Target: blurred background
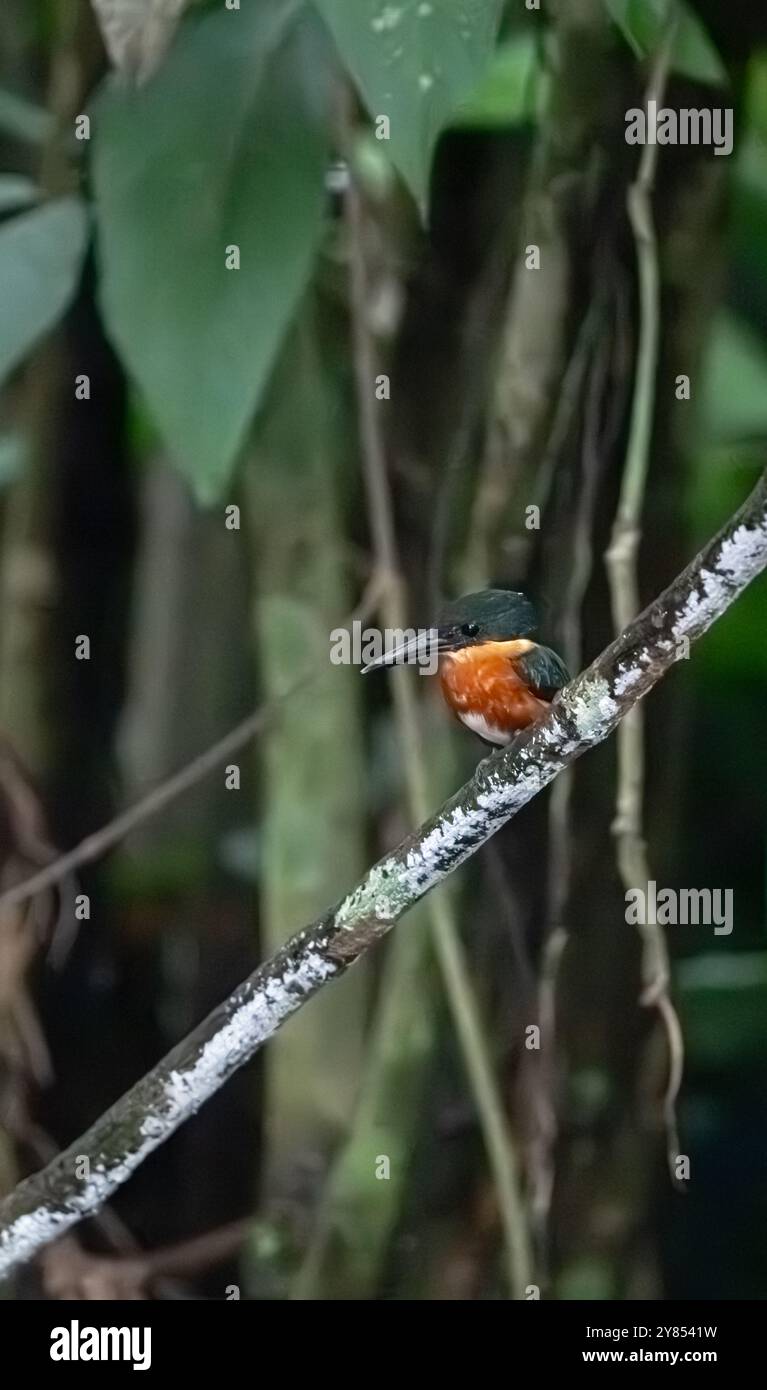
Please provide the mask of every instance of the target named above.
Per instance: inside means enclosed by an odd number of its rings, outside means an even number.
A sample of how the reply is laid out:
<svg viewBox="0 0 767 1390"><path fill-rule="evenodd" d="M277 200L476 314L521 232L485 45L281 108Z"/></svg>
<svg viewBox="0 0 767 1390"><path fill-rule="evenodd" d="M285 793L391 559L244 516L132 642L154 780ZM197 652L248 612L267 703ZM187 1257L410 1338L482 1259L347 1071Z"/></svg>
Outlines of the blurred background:
<svg viewBox="0 0 767 1390"><path fill-rule="evenodd" d="M639 500L638 605L653 599L740 504L764 465L767 397L767 13L745 0L668 5L662 0L431 0L245 0L238 6L165 0L4 0L0 18L0 884L5 891L135 806L262 705L266 719L163 805L153 803L52 885L0 910L0 1195L70 1142L275 947L329 904L472 772L483 746L451 720L432 681L406 670L371 676L329 662L329 631L352 621L431 625L443 599L491 583L525 588L542 612L542 636L577 672L615 633L607 553L629 455L640 460L631 406L652 426ZM2 1288L6 1297L333 1299L755 1299L767 1295L765 1128L765 581L757 582L645 704L640 853L658 886L733 889L734 931L669 926L670 992L686 1044L676 1143L664 1109L670 1053L659 1010L640 1004L650 950L626 919L615 797L626 768L612 739L539 798L342 980L330 986L129 1181L100 1220L78 1228ZM673 107L734 110L734 153L693 145L643 150L625 143L626 115L651 89ZM659 278L658 358L637 378L638 346L652 336L626 194L639 174L657 231L641 273ZM669 1177L667 1147L690 1158L684 1192Z"/></svg>

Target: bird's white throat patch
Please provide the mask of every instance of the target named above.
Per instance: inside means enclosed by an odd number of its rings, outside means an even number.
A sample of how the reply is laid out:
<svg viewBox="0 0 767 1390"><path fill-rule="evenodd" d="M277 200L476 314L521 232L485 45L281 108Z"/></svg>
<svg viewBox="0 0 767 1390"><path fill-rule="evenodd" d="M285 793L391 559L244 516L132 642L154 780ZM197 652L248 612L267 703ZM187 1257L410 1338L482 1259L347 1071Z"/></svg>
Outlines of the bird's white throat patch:
<svg viewBox="0 0 767 1390"><path fill-rule="evenodd" d="M458 710L458 716L464 725L487 741L502 747L510 742L512 733L503 730L497 726L489 723L482 714L468 710L464 711Z"/></svg>

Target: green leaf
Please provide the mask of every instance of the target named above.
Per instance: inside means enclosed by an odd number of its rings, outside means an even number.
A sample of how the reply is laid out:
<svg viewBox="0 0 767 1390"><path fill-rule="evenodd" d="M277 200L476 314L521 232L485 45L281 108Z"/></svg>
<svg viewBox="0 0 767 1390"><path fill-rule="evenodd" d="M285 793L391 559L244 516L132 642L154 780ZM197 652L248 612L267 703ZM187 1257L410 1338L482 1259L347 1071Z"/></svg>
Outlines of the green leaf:
<svg viewBox="0 0 767 1390"><path fill-rule="evenodd" d="M323 229L329 55L325 36L312 15L295 24L297 5L290 0L263 0L240 12L221 10L184 26L161 72L139 92L111 87L94 108L93 171L96 198L102 306L107 328L131 374L141 387L162 436L202 502L213 502L225 488L283 337L307 281ZM226 247L240 247L240 269L226 269Z"/></svg>
<svg viewBox="0 0 767 1390"><path fill-rule="evenodd" d="M437 139L467 93L476 87L493 52L503 0L371 0L314 0L333 35L339 54L359 89L372 118L387 116L390 124L389 148L392 158L423 209L427 199L430 166Z"/></svg>
<svg viewBox="0 0 767 1390"><path fill-rule="evenodd" d="M36 343L57 321L67 307L76 289L87 242L88 221L85 207L79 198L69 197L48 203L0 226L0 302L3 306L0 321L0 383L12 371Z"/></svg>
<svg viewBox="0 0 767 1390"><path fill-rule="evenodd" d="M34 145L40 145L50 138L55 128L55 120L49 112L26 99L4 89L0 89L0 132L12 138Z"/></svg>
<svg viewBox="0 0 767 1390"><path fill-rule="evenodd" d="M745 123L762 142L767 142L767 49L762 48L752 55L747 66L745 89Z"/></svg>
<svg viewBox="0 0 767 1390"><path fill-rule="evenodd" d="M0 215L37 202L39 195L39 189L32 179L20 175L5 174L0 176Z"/></svg>
<svg viewBox="0 0 767 1390"><path fill-rule="evenodd" d="M723 310L717 316L705 359L702 380L701 439L714 444L767 437L767 352L761 340L728 311Z"/></svg>
<svg viewBox="0 0 767 1390"><path fill-rule="evenodd" d="M705 27L692 8L683 0L676 0L678 14L672 63L673 70L695 81L719 86L728 84L729 78L721 58ZM643 59L656 50L662 38L668 16L670 0L605 0L609 14L638 56Z"/></svg>
<svg viewBox="0 0 767 1390"><path fill-rule="evenodd" d="M499 46L492 58L487 71L477 88L462 102L456 116L452 122L454 126L487 129L498 127L504 128L535 120L545 95L546 75L540 68L538 42L531 32L525 32Z"/></svg>
<svg viewBox="0 0 767 1390"><path fill-rule="evenodd" d="M727 952L721 951L679 961L679 999L687 1051L694 1065L724 1071L756 1064L763 1066L764 1017L767 1004L767 957L764 952Z"/></svg>
<svg viewBox="0 0 767 1390"><path fill-rule="evenodd" d="M605 0L606 8L610 17L621 31L638 58L643 59L658 44L668 13L670 0Z"/></svg>

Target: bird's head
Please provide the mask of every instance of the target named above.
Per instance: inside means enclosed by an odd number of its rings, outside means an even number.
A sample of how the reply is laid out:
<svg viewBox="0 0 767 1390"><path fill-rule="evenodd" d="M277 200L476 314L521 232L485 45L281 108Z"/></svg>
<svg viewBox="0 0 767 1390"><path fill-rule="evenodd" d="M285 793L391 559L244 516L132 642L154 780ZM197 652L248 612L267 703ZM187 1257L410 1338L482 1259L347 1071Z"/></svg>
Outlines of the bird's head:
<svg viewBox="0 0 767 1390"><path fill-rule="evenodd" d="M462 597L446 606L440 614L437 627L431 630L433 639L429 645L432 654L437 656L487 642L509 641L529 635L537 626L537 618L534 607L524 594L513 590L485 589ZM405 637L363 668L363 673L383 666L416 660L417 654L423 657L425 651L424 634Z"/></svg>
<svg viewBox="0 0 767 1390"><path fill-rule="evenodd" d="M500 589L486 589L462 597L446 606L440 615L438 623L438 648L440 652L458 651L466 647L491 642L504 642L526 637L537 628L537 616L531 601L522 592Z"/></svg>

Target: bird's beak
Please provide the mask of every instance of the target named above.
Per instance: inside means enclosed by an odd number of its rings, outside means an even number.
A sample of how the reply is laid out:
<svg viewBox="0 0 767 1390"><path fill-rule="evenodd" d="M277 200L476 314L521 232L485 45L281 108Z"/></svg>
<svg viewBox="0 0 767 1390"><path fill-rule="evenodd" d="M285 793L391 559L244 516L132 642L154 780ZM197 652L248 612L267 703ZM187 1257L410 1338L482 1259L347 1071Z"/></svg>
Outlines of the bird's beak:
<svg viewBox="0 0 767 1390"><path fill-rule="evenodd" d="M447 653L455 651L467 645L467 639L459 634L454 627L441 627L436 630L437 637L436 644L437 651L440 653Z"/></svg>
<svg viewBox="0 0 767 1390"><path fill-rule="evenodd" d="M385 667L400 664L414 664L427 665L442 648L441 632L435 629L428 629L410 634L400 641L386 649L382 654L362 667L361 674Z"/></svg>

